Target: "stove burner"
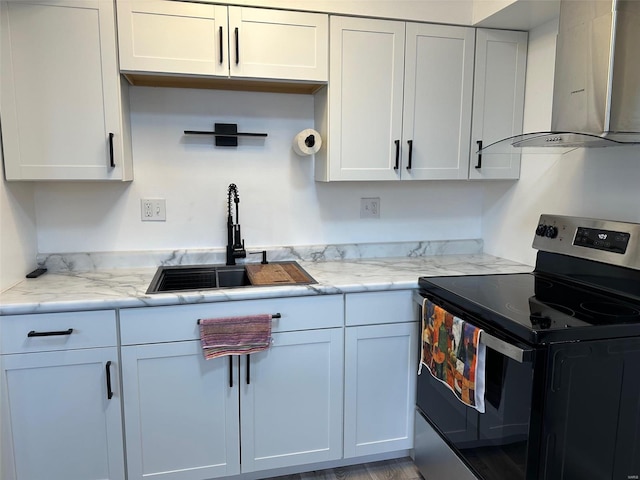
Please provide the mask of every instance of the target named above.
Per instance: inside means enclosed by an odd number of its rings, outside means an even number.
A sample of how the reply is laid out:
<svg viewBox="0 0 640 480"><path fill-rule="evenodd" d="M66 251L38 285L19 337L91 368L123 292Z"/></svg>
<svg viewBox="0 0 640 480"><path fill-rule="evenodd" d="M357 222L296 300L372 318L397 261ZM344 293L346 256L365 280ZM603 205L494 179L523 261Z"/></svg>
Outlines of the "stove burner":
<svg viewBox="0 0 640 480"><path fill-rule="evenodd" d="M525 315L529 315L529 310L525 310L516 306L515 306L511 303L507 302L506 304L506 308L511 311L515 313Z"/></svg>
<svg viewBox="0 0 640 480"><path fill-rule="evenodd" d="M566 315L574 317L576 316L576 312L570 308L558 304L545 302L545 306L546 305L550 307L554 310L556 310Z"/></svg>
<svg viewBox="0 0 640 480"><path fill-rule="evenodd" d="M584 310L601 315L620 317L625 316L640 316L640 311L628 306L610 302L582 302L580 305Z"/></svg>

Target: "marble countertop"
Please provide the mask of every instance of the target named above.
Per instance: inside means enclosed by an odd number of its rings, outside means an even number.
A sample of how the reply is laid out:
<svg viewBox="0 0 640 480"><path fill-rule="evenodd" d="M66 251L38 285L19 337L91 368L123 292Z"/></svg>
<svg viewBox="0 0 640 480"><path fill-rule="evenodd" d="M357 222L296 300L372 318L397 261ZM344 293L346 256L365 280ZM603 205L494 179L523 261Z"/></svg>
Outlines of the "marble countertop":
<svg viewBox="0 0 640 480"><path fill-rule="evenodd" d="M279 297L318 295L373 291L395 290L416 288L419 276L439 276L531 272L533 267L481 253L388 258L368 258L322 261L297 261L318 283L309 285L266 287L248 287L180 293L147 294L146 290L157 268L129 268L97 269L85 271L62 271L54 273L47 273L36 279L27 279L0 294L0 315L5 315L107 309L199 303Z"/></svg>

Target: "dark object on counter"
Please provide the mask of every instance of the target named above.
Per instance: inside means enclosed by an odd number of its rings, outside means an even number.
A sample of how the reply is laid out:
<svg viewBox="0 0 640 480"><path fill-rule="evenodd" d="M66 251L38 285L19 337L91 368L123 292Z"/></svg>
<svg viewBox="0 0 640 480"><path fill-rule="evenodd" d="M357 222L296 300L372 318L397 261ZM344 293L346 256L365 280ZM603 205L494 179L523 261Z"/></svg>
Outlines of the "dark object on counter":
<svg viewBox="0 0 640 480"><path fill-rule="evenodd" d="M26 278L36 278L42 275L47 272L47 268L43 268L38 268L34 270L26 275Z"/></svg>

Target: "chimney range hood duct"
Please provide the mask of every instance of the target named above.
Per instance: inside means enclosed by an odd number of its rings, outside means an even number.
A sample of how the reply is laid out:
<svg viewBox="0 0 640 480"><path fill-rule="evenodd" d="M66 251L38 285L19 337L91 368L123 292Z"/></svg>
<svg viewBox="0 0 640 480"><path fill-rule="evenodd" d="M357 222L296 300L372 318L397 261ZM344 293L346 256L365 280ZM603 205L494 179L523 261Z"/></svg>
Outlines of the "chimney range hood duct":
<svg viewBox="0 0 640 480"><path fill-rule="evenodd" d="M551 131L527 133L505 139L487 146L480 151L483 153L514 153L513 147L562 147L566 149L640 144L640 0L562 0L560 6L559 28L557 41Z"/></svg>

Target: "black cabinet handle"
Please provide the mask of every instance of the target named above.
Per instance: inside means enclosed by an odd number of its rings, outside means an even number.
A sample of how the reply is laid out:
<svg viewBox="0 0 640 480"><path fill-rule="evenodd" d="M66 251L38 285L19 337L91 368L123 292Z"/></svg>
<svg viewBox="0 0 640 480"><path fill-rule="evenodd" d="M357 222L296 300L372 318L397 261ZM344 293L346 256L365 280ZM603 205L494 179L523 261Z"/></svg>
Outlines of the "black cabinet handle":
<svg viewBox="0 0 640 480"><path fill-rule="evenodd" d="M395 158L395 163L394 170L398 170L399 169L399 165L400 145L400 140L395 140L396 151Z"/></svg>
<svg viewBox="0 0 640 480"><path fill-rule="evenodd" d="M480 153L481 152L483 143L482 140L480 140L476 142L478 146L479 153L477 154L477 162L475 166L476 169L480 169L482 166L482 153Z"/></svg>
<svg viewBox="0 0 640 480"><path fill-rule="evenodd" d="M235 47L236 60L235 62L237 66L239 63L239 30L237 26L235 29Z"/></svg>
<svg viewBox="0 0 640 480"><path fill-rule="evenodd" d="M233 388L233 356L230 355L228 356L229 360L229 387L232 388Z"/></svg>
<svg viewBox="0 0 640 480"><path fill-rule="evenodd" d="M107 360L106 365L106 373L107 393L107 397L109 400L113 397L113 393L111 385L111 378L110 367L112 362Z"/></svg>
<svg viewBox="0 0 640 480"><path fill-rule="evenodd" d="M412 156L413 144L413 140L408 140L407 142L409 147L408 160L408 164L406 168L407 170L411 170L412 166Z"/></svg>
<svg viewBox="0 0 640 480"><path fill-rule="evenodd" d="M249 385L250 383L250 354L246 355L247 364L246 369L246 384Z"/></svg>
<svg viewBox="0 0 640 480"><path fill-rule="evenodd" d="M55 336L59 336L68 335L72 334L73 330L72 328L67 329L69 330L59 331L55 331L37 332L33 330L29 332L28 331L27 337L34 337Z"/></svg>
<svg viewBox="0 0 640 480"><path fill-rule="evenodd" d="M110 163L110 167L113 168L115 167L114 154L114 147L113 143L114 133L109 133L109 147Z"/></svg>
<svg viewBox="0 0 640 480"><path fill-rule="evenodd" d="M223 64L224 59L223 50L223 28L221 25L219 28L219 52L220 64Z"/></svg>

